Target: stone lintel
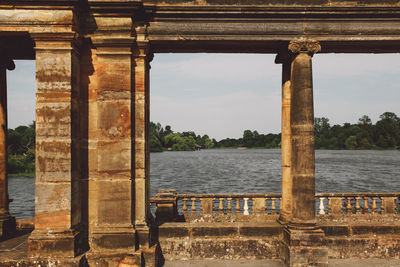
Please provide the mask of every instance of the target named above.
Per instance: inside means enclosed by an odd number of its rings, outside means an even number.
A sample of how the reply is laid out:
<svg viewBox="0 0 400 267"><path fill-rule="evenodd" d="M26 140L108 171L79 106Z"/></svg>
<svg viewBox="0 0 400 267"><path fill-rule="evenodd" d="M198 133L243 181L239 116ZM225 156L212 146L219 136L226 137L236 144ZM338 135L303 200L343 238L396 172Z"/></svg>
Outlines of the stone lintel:
<svg viewBox="0 0 400 267"><path fill-rule="evenodd" d="M111 1L97 0L88 0L88 3L92 11L103 14L113 14L113 15L117 14L120 16L125 16L129 17L132 16L132 12L136 12L144 10L143 9L143 7L142 0L115 0Z"/></svg>

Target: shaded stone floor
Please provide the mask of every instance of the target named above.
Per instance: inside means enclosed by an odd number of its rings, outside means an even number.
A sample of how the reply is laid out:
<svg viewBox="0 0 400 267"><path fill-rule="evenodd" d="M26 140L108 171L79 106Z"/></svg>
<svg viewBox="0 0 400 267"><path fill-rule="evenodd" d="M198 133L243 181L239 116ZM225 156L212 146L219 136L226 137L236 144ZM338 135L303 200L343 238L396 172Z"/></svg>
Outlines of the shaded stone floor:
<svg viewBox="0 0 400 267"><path fill-rule="evenodd" d="M20 232L17 236L3 241L0 241L0 264L1 266L1 262L13 259L14 260L25 259L27 258L27 254L28 242L29 232Z"/></svg>
<svg viewBox="0 0 400 267"><path fill-rule="evenodd" d="M192 260L188 261L166 261L163 267L246 267L283 267L284 265L279 262L271 260ZM329 267L400 267L400 259L329 259Z"/></svg>

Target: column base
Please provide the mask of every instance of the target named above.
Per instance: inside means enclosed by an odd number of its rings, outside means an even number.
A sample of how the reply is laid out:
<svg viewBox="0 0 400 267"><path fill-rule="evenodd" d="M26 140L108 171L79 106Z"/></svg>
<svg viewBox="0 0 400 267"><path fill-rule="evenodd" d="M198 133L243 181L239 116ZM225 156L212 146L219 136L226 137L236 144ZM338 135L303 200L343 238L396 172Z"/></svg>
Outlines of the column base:
<svg viewBox="0 0 400 267"><path fill-rule="evenodd" d="M321 228L316 227L313 229L295 229L288 226L284 230L284 237L283 241L281 254L286 266L293 267L306 267L310 266L327 267L328 265L328 249L325 243L325 235Z"/></svg>
<svg viewBox="0 0 400 267"><path fill-rule="evenodd" d="M85 247L81 243L80 237L80 233L74 230L70 230L63 232L53 232L34 230L31 234L28 239L28 256L34 258L58 257L63 258L73 258L79 255L84 251Z"/></svg>
<svg viewBox="0 0 400 267"><path fill-rule="evenodd" d="M111 231L107 229L102 230L96 229L96 232L90 233L90 243L91 253L118 253L116 254L125 253L131 253L135 251L136 245L136 231L132 228L127 229L123 229L115 230Z"/></svg>
<svg viewBox="0 0 400 267"><path fill-rule="evenodd" d="M151 247L151 232L149 226L146 225L140 226L137 225L135 229L136 229L137 240L139 248L142 249L147 249Z"/></svg>
<svg viewBox="0 0 400 267"><path fill-rule="evenodd" d="M278 223L284 226L288 224L290 220L290 217L288 216L286 216L281 213L277 220Z"/></svg>
<svg viewBox="0 0 400 267"><path fill-rule="evenodd" d="M132 254L126 255L120 263L119 261L118 267L132 267L141 266L152 267L161 266L163 265L160 260L161 251L160 250L158 246L159 245L155 245L150 248L146 249L142 249L137 251Z"/></svg>
<svg viewBox="0 0 400 267"><path fill-rule="evenodd" d="M3 216L5 217L0 217L0 239L3 239L13 235L16 231L16 222L15 217L11 216Z"/></svg>

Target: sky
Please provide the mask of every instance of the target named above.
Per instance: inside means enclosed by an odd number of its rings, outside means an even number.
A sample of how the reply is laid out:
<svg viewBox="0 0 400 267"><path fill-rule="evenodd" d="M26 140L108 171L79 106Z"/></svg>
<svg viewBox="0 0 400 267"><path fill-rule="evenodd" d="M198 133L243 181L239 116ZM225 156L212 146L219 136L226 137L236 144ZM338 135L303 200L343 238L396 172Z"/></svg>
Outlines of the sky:
<svg viewBox="0 0 400 267"><path fill-rule="evenodd" d="M163 126L170 125L175 132L192 131L201 135L206 134L218 140L225 138L237 138L242 136L245 129L256 130L260 133L279 133L281 125L281 65L274 64L274 54L201 54L156 54L151 64L150 83L150 117L152 122L160 122ZM379 115L387 111L393 112L400 116L400 54L316 54L313 59L314 105L315 117L328 117L331 124L356 123L361 116L368 115L374 123L379 119ZM14 71L7 71L8 93L8 116L9 128L30 124L35 118L35 61L18 61Z"/></svg>

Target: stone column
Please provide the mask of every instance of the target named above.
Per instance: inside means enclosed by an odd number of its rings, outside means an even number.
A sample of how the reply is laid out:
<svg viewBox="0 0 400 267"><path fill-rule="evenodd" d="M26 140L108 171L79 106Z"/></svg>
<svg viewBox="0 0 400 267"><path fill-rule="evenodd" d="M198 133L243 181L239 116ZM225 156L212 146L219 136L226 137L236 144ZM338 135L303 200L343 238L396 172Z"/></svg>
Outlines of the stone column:
<svg viewBox="0 0 400 267"><path fill-rule="evenodd" d="M291 140L290 117L291 86L291 70L292 54L288 52L281 52L276 56L275 63L278 64L282 64L282 101L281 124L281 162L282 168L282 201L280 207L280 212L279 223L285 224L290 221L292 210L292 178L290 174L291 158Z"/></svg>
<svg viewBox="0 0 400 267"><path fill-rule="evenodd" d="M46 36L33 36L35 40L36 60L36 170L35 193L35 229L30 235L28 245L28 253L30 257L62 257L71 258L81 253L80 236L81 211L80 184L76 156L78 152L77 132L79 128L79 117L77 112L80 76L79 54L78 43L73 33L52 37L51 39Z"/></svg>
<svg viewBox="0 0 400 267"><path fill-rule="evenodd" d="M312 56L321 50L320 42L304 38L290 41L289 50L295 55L291 65L291 92L290 115L291 149L290 174L292 178L292 188L291 192L292 206L291 208L292 212L290 220L284 232L283 251L284 260L288 266L327 266L328 262L327 248L324 244L324 232L316 225L315 208L315 167L314 144L314 123L313 100L312 65Z"/></svg>
<svg viewBox="0 0 400 267"><path fill-rule="evenodd" d="M132 118L134 111L134 86L132 78L133 68L133 61L132 48L135 39L131 35L132 21L130 17L123 18L105 17L100 16L95 18L100 31L91 38L93 43L92 56L93 74L90 78L89 89L89 153L89 237L90 251L89 260L112 255L120 255L134 252L136 248L136 233L134 227L134 186L132 177L133 167L133 145ZM110 34L108 25L115 25L119 30L118 34ZM98 264L93 262L89 264Z"/></svg>
<svg viewBox="0 0 400 267"><path fill-rule="evenodd" d="M292 94L290 110L291 148L291 166L290 171L293 178L292 185L292 217L290 221L291 225L302 227L315 227L315 164L314 141L314 123L313 100L312 67L312 55L320 51L321 48L318 42L305 39L301 39L290 42L289 46L289 50L295 54L291 67L291 86Z"/></svg>
<svg viewBox="0 0 400 267"><path fill-rule="evenodd" d="M9 203L7 173L7 105L7 93L6 70L13 70L15 67L13 61L4 54L0 54L0 237L4 237L16 230L15 229L15 218L10 215L9 208Z"/></svg>
<svg viewBox="0 0 400 267"><path fill-rule="evenodd" d="M137 38L135 52L135 66L134 70L135 88L134 96L135 96L135 115L134 119L135 157L134 163L135 167L134 173L135 183L135 227L138 235L140 247L147 248L150 244L150 237L149 220L151 215L149 211L150 170L149 135L149 78L150 62L153 56L149 48L149 43L145 36L146 27L136 27Z"/></svg>

